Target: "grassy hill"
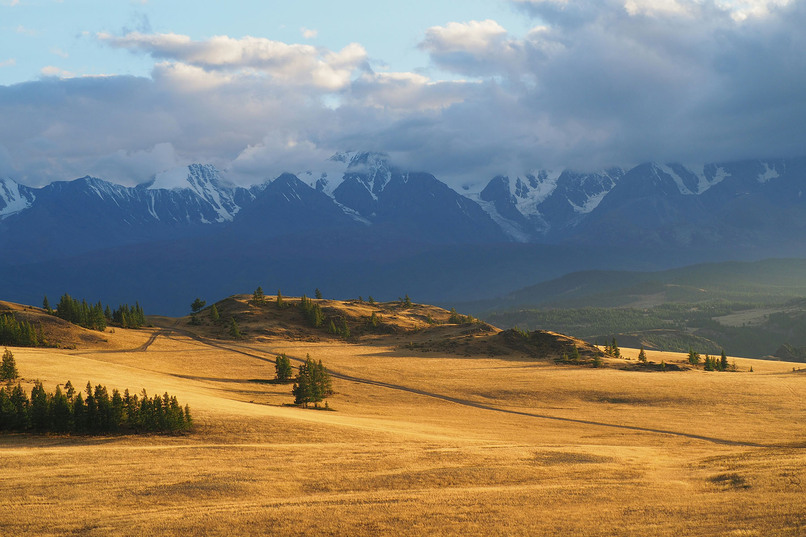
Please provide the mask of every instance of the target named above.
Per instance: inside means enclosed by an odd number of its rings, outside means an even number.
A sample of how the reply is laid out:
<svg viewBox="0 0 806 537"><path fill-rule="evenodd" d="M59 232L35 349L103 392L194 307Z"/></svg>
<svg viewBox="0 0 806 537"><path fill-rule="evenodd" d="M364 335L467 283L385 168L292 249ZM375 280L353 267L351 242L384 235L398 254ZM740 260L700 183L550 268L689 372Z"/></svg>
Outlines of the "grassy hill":
<svg viewBox="0 0 806 537"><path fill-rule="evenodd" d="M0 434L0 526L7 535L304 535L694 535L799 535L806 523L802 506L804 469L802 405L806 392L806 375L788 363L732 358L739 372L633 368L638 352L622 347L623 358L607 358L607 369L554 363L555 349L538 359L522 336L481 323L453 324L441 321L451 313L424 305L377 304L323 301L332 315L344 315L355 329L348 338L307 327L292 298L287 308L249 305L248 296L235 296L216 304L224 319L237 318L245 337L235 339L201 312L196 326L188 318L150 318L155 326L139 330L117 329L101 334L108 341L85 342L75 348L12 348L26 390L38 379L50 390L69 379L79 387L89 380L112 388L168 392L190 405L196 425L194 434L102 437ZM286 353L297 364L308 355L324 362L333 376L332 413L294 407L289 385L273 383L275 355ZM395 330L359 334L358 326L376 310ZM685 355L649 351L649 362L684 365ZM510 340L509 354L491 355L485 351L495 339ZM548 341L563 344L570 339L548 335ZM454 338L458 349L439 349Z"/></svg>

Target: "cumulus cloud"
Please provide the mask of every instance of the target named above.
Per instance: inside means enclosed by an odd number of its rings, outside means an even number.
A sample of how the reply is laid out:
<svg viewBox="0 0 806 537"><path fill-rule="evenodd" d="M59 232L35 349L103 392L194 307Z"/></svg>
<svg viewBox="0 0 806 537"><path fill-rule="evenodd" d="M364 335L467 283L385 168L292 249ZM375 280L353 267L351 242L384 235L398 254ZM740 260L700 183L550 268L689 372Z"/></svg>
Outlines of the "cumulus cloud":
<svg viewBox="0 0 806 537"><path fill-rule="evenodd" d="M184 64L205 70L238 70L250 69L267 75L278 81L299 86L311 85L326 90L337 90L349 84L352 72L367 63L367 54L363 47L355 43L349 44L340 51L333 51L300 44L291 44L249 36L239 39L223 36L216 36L204 41L194 41L188 36L176 34L147 34L133 32L123 36L116 36L106 33L98 33L98 39L112 47L147 53L156 58Z"/></svg>
<svg viewBox="0 0 806 537"><path fill-rule="evenodd" d="M39 81L0 87L2 167L24 183L37 184L93 173L128 185L146 181L160 171L193 162L213 163L242 185L263 181L283 172L322 169L331 153L344 150L385 151L401 166L431 172L455 185L484 183L497 173L517 173L542 167L587 169L648 161L710 162L730 159L803 155L806 147L806 33L805 0L601 0L512 0L534 26L524 35L515 35L493 20L451 22L425 29L419 46L430 58L430 69L417 72L375 72L370 67L365 49L357 43L336 51L304 44L288 44L262 38L221 36L199 41L177 34L126 33L120 36L99 34L101 44L155 58L151 77L70 78L55 68Z"/></svg>

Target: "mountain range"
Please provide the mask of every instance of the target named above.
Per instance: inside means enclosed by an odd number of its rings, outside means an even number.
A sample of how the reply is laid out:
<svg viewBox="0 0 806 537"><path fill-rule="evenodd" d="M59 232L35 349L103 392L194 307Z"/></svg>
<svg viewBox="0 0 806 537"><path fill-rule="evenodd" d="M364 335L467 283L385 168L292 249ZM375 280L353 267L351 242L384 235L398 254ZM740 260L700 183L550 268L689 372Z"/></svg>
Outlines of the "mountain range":
<svg viewBox="0 0 806 537"><path fill-rule="evenodd" d="M157 174L150 182L129 188L90 176L33 188L0 177L0 293L9 300L42 300L30 294L89 291L129 301L137 297L154 311L179 314L196 294L210 294L212 298L244 286L284 287L297 294L328 285L335 296L418 293L421 300L440 302L480 298L501 294L579 269L660 269L712 260L795 257L806 254L805 186L806 159L751 160L694 167L675 164L645 163L629 169L613 168L590 173L538 170L518 177L496 176L479 189L453 189L430 173L396 168L384 154L338 153L328 163L331 173L286 173L249 189L233 184L214 166L197 164Z"/></svg>

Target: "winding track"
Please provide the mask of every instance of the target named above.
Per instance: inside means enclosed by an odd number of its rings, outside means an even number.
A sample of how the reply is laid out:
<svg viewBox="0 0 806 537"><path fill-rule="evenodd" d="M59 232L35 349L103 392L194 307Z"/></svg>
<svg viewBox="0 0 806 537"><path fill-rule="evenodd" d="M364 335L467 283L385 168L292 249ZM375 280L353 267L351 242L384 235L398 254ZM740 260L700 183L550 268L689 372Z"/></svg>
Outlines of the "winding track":
<svg viewBox="0 0 806 537"><path fill-rule="evenodd" d="M503 408L484 403L450 396L387 382L349 375L328 368L329 374L334 378L342 380L405 392L465 406L490 411L547 420L616 429L673 436L697 440L722 445L771 448L772 446L751 442L732 440L670 430L556 416ZM268 348L264 349L257 349L252 346L220 342L201 337L194 333L174 326L163 328L154 334L147 344L142 346L144 351L159 334L168 337L170 333L175 333L192 339L204 345L236 353L272 364L277 353ZM220 382L244 382L236 379L210 379L205 380ZM290 359L303 364L306 359L286 355ZM181 375L174 375L179 377L188 378Z"/></svg>

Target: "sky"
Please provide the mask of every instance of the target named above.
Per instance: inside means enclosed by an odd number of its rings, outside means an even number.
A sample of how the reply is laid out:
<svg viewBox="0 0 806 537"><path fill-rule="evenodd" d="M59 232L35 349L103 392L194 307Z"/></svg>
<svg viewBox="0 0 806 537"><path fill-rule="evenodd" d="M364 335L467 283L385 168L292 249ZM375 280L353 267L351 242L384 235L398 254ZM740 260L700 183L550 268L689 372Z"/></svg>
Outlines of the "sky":
<svg viewBox="0 0 806 537"><path fill-rule="evenodd" d="M148 181L157 173L196 162L214 164L236 183L246 185L270 180L281 173L325 169L328 157L339 151L381 151L406 170L429 171L455 187L483 184L496 174L518 175L534 170L571 168L582 171L654 161L694 164L742 159L804 156L806 143L806 0L475 0L343 1L0 0L0 175L33 186L91 175L129 186Z"/></svg>

